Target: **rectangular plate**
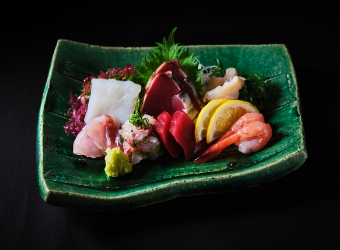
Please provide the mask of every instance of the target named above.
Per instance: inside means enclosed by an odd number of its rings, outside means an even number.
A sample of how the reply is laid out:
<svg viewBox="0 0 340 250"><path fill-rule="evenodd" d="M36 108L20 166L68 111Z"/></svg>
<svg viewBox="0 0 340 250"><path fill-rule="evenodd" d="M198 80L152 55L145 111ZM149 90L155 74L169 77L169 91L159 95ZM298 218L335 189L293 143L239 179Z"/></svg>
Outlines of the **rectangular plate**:
<svg viewBox="0 0 340 250"><path fill-rule="evenodd" d="M241 75L247 75L251 73L259 73L281 89L279 98L263 112L266 122L272 126L273 134L271 141L259 152L247 155L239 153L236 147L232 146L216 159L204 164L197 164L192 161L186 161L182 158L161 158L154 161L144 161L134 166L133 172L123 177L115 178L108 178L104 171L105 163L103 159L89 159L85 161L72 153L74 137L65 133L63 126L68 119L66 113L70 107L69 102L70 91L79 94L83 78L87 76L97 76L100 71L113 67L123 67L127 64L140 65L142 58L147 55L152 47L142 48L104 47L63 40L59 40L55 49L41 103L37 131L37 163L40 194L47 204L89 210L121 210L139 207L181 196L218 192L253 186L282 176L300 167L305 161L307 157L296 76L286 45L249 45L187 46L198 58L203 65L214 65L217 57L223 62L225 67L233 66L241 71Z"/></svg>

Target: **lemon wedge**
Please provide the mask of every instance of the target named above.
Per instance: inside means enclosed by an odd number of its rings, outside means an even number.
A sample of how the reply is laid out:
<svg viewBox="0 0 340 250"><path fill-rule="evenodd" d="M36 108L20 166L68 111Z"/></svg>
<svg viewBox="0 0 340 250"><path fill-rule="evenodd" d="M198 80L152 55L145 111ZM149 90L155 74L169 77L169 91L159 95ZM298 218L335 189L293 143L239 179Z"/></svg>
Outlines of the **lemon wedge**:
<svg viewBox="0 0 340 250"><path fill-rule="evenodd" d="M206 137L209 124L210 120L217 108L225 102L229 100L227 99L219 99L211 101L201 110L195 124L195 135L196 143L200 142L202 139Z"/></svg>
<svg viewBox="0 0 340 250"><path fill-rule="evenodd" d="M218 106L216 110L213 114L211 118L208 126L206 139L208 143L212 143L211 142L225 134L238 119L242 116L247 113L260 113L255 106L248 102L243 101L239 100L228 100Z"/></svg>

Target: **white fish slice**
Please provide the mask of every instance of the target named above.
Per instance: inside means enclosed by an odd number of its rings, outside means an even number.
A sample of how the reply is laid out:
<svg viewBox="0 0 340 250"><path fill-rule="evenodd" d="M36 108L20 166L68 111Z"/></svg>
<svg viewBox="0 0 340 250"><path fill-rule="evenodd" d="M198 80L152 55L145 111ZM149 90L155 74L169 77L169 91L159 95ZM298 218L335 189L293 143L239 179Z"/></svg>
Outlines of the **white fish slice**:
<svg viewBox="0 0 340 250"><path fill-rule="evenodd" d="M92 83L91 94L89 101L88 108L84 121L87 123L91 121L91 120L104 114L106 115L110 115L116 118L117 122L123 124L128 120L130 116L134 111L138 95L141 90L141 86L130 81L119 81L115 79L92 79L91 82Z"/></svg>

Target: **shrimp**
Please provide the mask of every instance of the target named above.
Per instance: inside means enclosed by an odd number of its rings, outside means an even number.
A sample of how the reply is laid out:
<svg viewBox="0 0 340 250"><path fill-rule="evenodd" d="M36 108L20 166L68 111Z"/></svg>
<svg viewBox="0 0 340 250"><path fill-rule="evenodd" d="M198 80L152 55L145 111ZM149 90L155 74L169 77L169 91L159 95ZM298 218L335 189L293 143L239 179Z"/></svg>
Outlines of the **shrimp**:
<svg viewBox="0 0 340 250"><path fill-rule="evenodd" d="M231 128L228 132L221 137L216 143L212 145L198 157L195 160L196 163L204 163L220 154L223 149L230 145L234 143L239 147L239 151L246 154L257 151L264 147L269 141L272 135L272 130L270 125L265 123L264 120L263 115L259 113L247 113L240 118Z"/></svg>

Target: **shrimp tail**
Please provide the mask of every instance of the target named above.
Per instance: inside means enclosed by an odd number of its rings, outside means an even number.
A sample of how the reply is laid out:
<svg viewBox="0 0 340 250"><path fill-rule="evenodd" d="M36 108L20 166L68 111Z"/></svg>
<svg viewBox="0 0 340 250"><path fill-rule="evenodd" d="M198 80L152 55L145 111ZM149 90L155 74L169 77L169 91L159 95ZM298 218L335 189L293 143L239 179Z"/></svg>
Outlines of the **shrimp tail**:
<svg viewBox="0 0 340 250"><path fill-rule="evenodd" d="M239 140L239 136L236 134L232 134L232 135L228 137L226 135L223 139L223 137L210 147L194 160L197 163L204 163L220 154L221 153L223 149L236 142Z"/></svg>
<svg viewBox="0 0 340 250"><path fill-rule="evenodd" d="M193 161L196 163L204 163L215 157L220 154L222 150L208 150L210 149L207 150Z"/></svg>

